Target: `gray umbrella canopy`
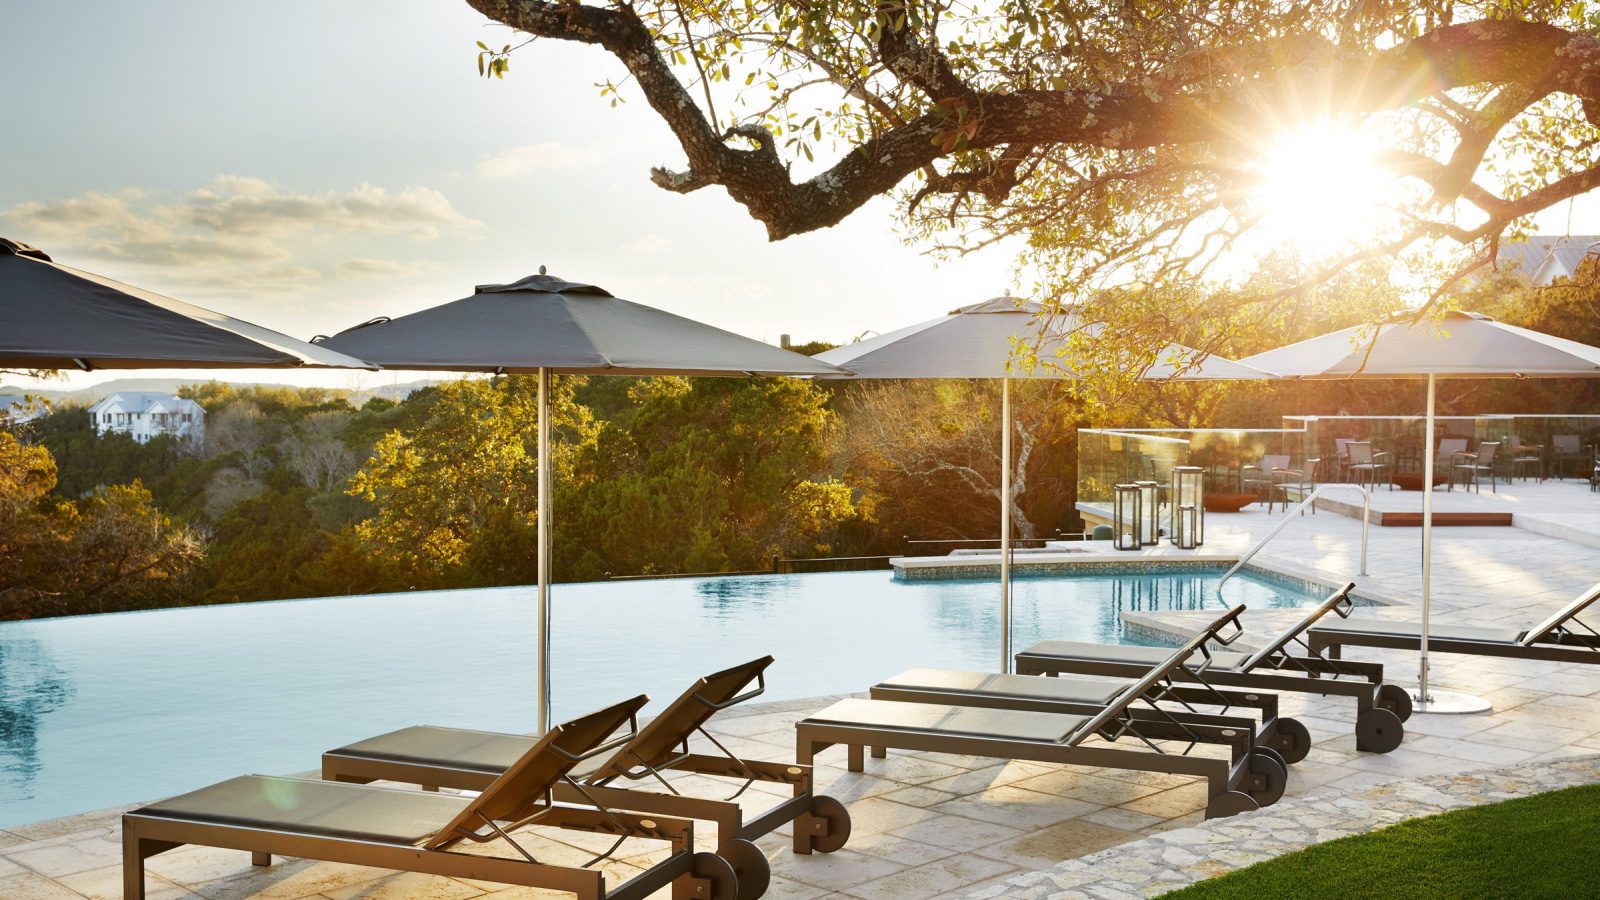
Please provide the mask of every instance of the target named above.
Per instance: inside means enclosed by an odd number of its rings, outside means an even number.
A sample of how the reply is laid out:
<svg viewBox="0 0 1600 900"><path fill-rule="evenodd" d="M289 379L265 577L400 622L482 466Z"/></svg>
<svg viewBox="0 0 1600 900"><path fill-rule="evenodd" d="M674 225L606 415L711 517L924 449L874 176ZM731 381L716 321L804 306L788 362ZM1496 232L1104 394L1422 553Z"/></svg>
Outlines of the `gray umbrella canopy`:
<svg viewBox="0 0 1600 900"><path fill-rule="evenodd" d="M1423 470L1425 485L1433 472L1436 443L1434 439L1436 379L1440 377L1494 378L1515 377L1600 377L1600 348L1501 323L1486 315L1459 311L1446 312L1441 323L1385 323L1374 328L1359 326L1336 331L1247 358L1243 362L1286 378L1334 380L1347 379L1413 378L1427 379ZM1423 491L1422 560L1422 625L1420 647L1419 686L1414 707L1421 712L1476 712L1490 709L1487 700L1453 692L1431 690L1429 682L1428 632L1431 609L1432 488Z"/></svg>
<svg viewBox="0 0 1600 900"><path fill-rule="evenodd" d="M394 319L379 319L319 340L321 346L364 357L392 369L538 374L537 499L538 640L537 723L540 732L549 729L551 697L550 613L551 499L549 460L549 378L551 374L730 376L773 375L849 375L837 367L739 335L614 296L597 286L566 281L541 273L509 284L478 286L472 296Z"/></svg>
<svg viewBox="0 0 1600 900"><path fill-rule="evenodd" d="M1502 323L1482 314L1454 311L1447 313L1438 327L1431 323L1388 323L1373 328L1358 326L1329 333L1250 357L1241 362L1290 378L1346 379L1350 378L1503 377L1584 377L1600 375L1600 348Z"/></svg>
<svg viewBox="0 0 1600 900"><path fill-rule="evenodd" d="M388 368L449 371L549 372L563 374L728 376L751 375L843 375L835 366L657 309L614 297L601 288L540 274L506 285L480 285L472 296L393 319L379 319L318 341L321 346L373 360Z"/></svg>
<svg viewBox="0 0 1600 900"><path fill-rule="evenodd" d="M846 368L856 377L883 379L1000 379L1002 384L1001 498L1011 497L1011 422L1010 385L1013 378L1071 380L1078 378L1069 365L1038 365L1029 370L1015 369L1010 365L1018 345L1037 347L1040 360L1048 360L1075 330L1082 329L1093 339L1099 328L1092 323L1083 325L1069 313L1047 317L1041 304L1004 296L957 309L947 315L819 354L816 359ZM1196 351L1173 343L1160 354L1159 361L1140 374L1146 380L1268 379L1271 374L1218 357L1200 358ZM1000 561L1001 626L1000 671L1009 672L1012 661L1010 646L1011 502L1002 502Z"/></svg>
<svg viewBox="0 0 1600 900"><path fill-rule="evenodd" d="M1075 379L1070 367L1039 365L1028 371L1011 367L1015 346L1039 344L1041 361L1049 359L1052 346L1061 346L1070 334L1081 328L1092 338L1100 330L1093 324L1082 326L1069 312L1046 318L1043 307L1036 302L1001 297L957 309L947 315L818 354L816 359L849 369L855 377L893 379L949 378L1022 379ZM1272 377L1266 373L1216 356L1186 366L1180 376L1173 360L1183 363L1199 358L1197 352L1174 343L1160 353L1160 360L1140 376L1147 380L1163 380L1177 375L1184 380L1261 379Z"/></svg>
<svg viewBox="0 0 1600 900"><path fill-rule="evenodd" d="M48 255L28 245L0 238L0 366L29 369L243 368L301 367L376 368L363 361L247 322L53 262Z"/></svg>

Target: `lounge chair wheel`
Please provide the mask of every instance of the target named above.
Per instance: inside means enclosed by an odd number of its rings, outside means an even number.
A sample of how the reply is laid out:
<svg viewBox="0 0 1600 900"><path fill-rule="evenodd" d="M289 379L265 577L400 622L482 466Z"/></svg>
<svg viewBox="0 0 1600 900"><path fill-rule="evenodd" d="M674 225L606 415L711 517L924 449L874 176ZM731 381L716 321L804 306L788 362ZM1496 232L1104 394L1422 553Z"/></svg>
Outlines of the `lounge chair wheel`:
<svg viewBox="0 0 1600 900"><path fill-rule="evenodd" d="M814 852L831 853L844 847L851 833L851 821L848 811L840 801L828 796L814 796L809 814L813 827L820 825L820 829L812 833L811 845Z"/></svg>
<svg viewBox="0 0 1600 900"><path fill-rule="evenodd" d="M1355 730L1357 739L1357 749L1368 752L1387 753L1398 747L1403 739L1403 724L1397 715L1388 709L1375 707L1358 713Z"/></svg>
<svg viewBox="0 0 1600 900"><path fill-rule="evenodd" d="M719 854L731 865L737 877L737 888L738 900L753 900L762 896L769 886L771 873L770 864L765 855L756 844L748 840L735 838L719 850Z"/></svg>
<svg viewBox="0 0 1600 900"><path fill-rule="evenodd" d="M1279 766L1283 767L1286 773L1288 764L1282 755L1277 750L1270 747L1262 746L1257 746L1253 752L1262 754L1274 760Z"/></svg>
<svg viewBox="0 0 1600 900"><path fill-rule="evenodd" d="M1313 744L1310 733L1304 724L1293 718L1279 718L1275 725L1275 733L1269 748L1278 751L1286 764L1294 764L1304 760Z"/></svg>
<svg viewBox="0 0 1600 900"><path fill-rule="evenodd" d="M1410 692L1398 685L1385 683L1378 688L1376 700L1379 706L1392 712L1399 718L1402 723L1410 718L1413 707L1413 702Z"/></svg>
<svg viewBox="0 0 1600 900"><path fill-rule="evenodd" d="M1287 783L1287 770L1281 763L1275 753L1258 748L1252 751L1248 767L1250 774L1259 777L1263 783L1262 787L1246 792L1261 807L1270 806L1283 796Z"/></svg>
<svg viewBox="0 0 1600 900"><path fill-rule="evenodd" d="M1252 811L1259 809L1260 805L1246 793L1230 790L1221 793L1211 799L1207 807L1206 815L1208 819L1229 817L1240 813Z"/></svg>
<svg viewBox="0 0 1600 900"><path fill-rule="evenodd" d="M739 880L731 863L722 857L710 852L699 852L692 857L690 874L693 878L701 880L705 885L705 892L692 895L698 900L742 900Z"/></svg>

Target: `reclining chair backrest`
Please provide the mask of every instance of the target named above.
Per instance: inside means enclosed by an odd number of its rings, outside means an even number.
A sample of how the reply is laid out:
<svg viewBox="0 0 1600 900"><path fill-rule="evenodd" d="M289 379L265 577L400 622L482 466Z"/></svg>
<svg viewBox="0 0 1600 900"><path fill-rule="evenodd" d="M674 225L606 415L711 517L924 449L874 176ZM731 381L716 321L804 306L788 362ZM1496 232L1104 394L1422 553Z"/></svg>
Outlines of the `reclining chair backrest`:
<svg viewBox="0 0 1600 900"><path fill-rule="evenodd" d="M1354 604L1349 595L1356 585L1352 582L1335 591L1317 606L1312 608L1298 621L1247 658L1239 667L1239 672L1249 672L1261 665L1280 652L1330 612L1336 612L1341 618L1349 616Z"/></svg>
<svg viewBox="0 0 1600 900"><path fill-rule="evenodd" d="M718 711L759 694L763 687L750 688L752 683L760 684L764 672L775 660L769 655L711 674L700 679L642 728L634 739L625 744L597 770L585 776L587 780L596 782L620 776L643 765L657 767L679 754L685 741Z"/></svg>
<svg viewBox="0 0 1600 900"><path fill-rule="evenodd" d="M538 810L548 791L582 760L608 750L636 736L633 730L618 740L606 741L608 737L631 722L648 701L648 695L639 696L553 727L462 810L455 819L427 841L425 849L439 849L461 840L464 832L476 832L486 827L485 819L498 822L522 820Z"/></svg>
<svg viewBox="0 0 1600 900"><path fill-rule="evenodd" d="M1229 609L1192 637L1160 663L1153 666L1142 676L1131 683L1106 704L1105 708L1068 736L1066 742L1069 746L1078 744L1103 730L1108 724L1122 716L1128 708L1144 696L1156 685L1167 679L1173 672L1187 663L1190 658L1209 642L1216 641L1224 645L1238 637L1237 620L1247 607L1240 605ZM1224 638L1221 630L1232 623L1236 631Z"/></svg>
<svg viewBox="0 0 1600 900"><path fill-rule="evenodd" d="M1527 631L1519 642L1524 645L1531 645L1548 638L1553 631L1575 617L1600 599L1600 584L1596 584L1565 606L1537 625Z"/></svg>

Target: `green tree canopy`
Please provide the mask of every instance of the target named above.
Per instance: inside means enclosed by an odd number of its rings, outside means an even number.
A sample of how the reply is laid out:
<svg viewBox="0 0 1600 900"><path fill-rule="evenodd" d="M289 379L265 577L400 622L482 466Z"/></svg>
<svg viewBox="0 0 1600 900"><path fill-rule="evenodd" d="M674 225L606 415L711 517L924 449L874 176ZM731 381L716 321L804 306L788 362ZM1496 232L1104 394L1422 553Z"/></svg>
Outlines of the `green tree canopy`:
<svg viewBox="0 0 1600 900"><path fill-rule="evenodd" d="M732 571L766 568L774 555L825 554L830 531L853 514L850 488L827 475L835 419L821 390L798 379L661 378L638 382L633 389L636 410L621 423L609 423L580 458L575 489L563 492L557 507L558 578L589 578L604 575Z"/></svg>
<svg viewBox="0 0 1600 900"><path fill-rule="evenodd" d="M419 584L437 583L448 574L463 574L481 582L524 580L535 564L536 542L530 537L536 506L537 382L530 376L510 376L493 379L467 379L438 386L421 399L421 420L415 429L391 431L379 439L371 457L351 479L349 492L374 504L376 512L356 527L358 537ZM593 438L595 427L588 410L573 401L574 378L555 378L551 400L554 478L570 479L576 453Z"/></svg>
<svg viewBox="0 0 1600 900"><path fill-rule="evenodd" d="M1531 215L1600 186L1600 12L1571 0L1398 0L1394 2L1218 0L951 3L946 0L819 0L815 2L466 0L487 17L527 36L585 44L619 62L627 76L601 86L615 100L640 94L677 140L687 165L653 170L654 183L676 193L720 186L777 240L834 225L879 195L894 196L909 236L932 248L958 253L1013 238L1034 298L1077 307L1083 319L1103 325L1102 340L1070 348L1077 356L1111 345L1132 369L1172 338L1211 351L1339 270L1373 259L1402 259L1412 277L1393 286L1431 304L1494 258L1500 240L1525 232ZM1300 248L1313 258L1287 285L1218 305L1185 302L1196 280L1223 276L1230 254L1254 241L1277 241L1266 195L1285 156L1327 155L1332 166L1349 162L1313 139L1319 128L1372 141L1366 162L1390 178L1366 221L1345 240ZM480 69L502 78L519 43L479 48ZM1334 176L1302 161L1295 188Z"/></svg>

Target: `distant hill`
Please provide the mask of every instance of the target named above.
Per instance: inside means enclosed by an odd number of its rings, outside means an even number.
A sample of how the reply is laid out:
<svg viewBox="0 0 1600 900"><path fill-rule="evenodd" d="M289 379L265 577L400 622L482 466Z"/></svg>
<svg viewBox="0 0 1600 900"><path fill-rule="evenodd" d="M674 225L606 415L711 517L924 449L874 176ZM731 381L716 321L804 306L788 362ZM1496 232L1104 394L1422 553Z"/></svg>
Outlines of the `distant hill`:
<svg viewBox="0 0 1600 900"><path fill-rule="evenodd" d="M135 391L148 392L176 393L180 387L201 383L206 379L162 378L121 378L86 387L70 390L31 388L0 384L0 395L25 394L42 397L57 406L88 406L114 393ZM436 380L420 380L392 385L380 385L360 390L329 388L335 394L347 396L351 403L358 406L375 397L399 401L418 389L440 382ZM265 382L255 383L238 383L240 387L251 386L297 389L297 386Z"/></svg>

